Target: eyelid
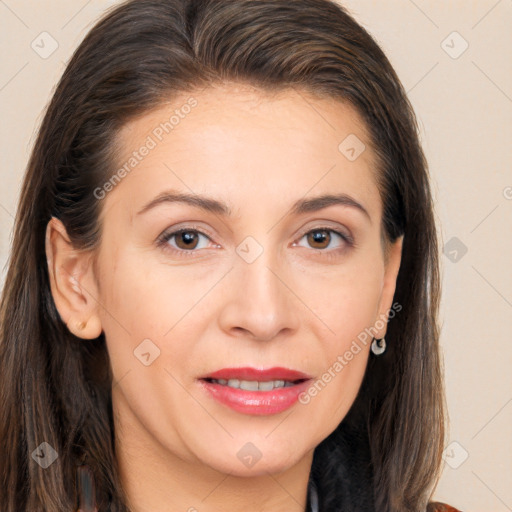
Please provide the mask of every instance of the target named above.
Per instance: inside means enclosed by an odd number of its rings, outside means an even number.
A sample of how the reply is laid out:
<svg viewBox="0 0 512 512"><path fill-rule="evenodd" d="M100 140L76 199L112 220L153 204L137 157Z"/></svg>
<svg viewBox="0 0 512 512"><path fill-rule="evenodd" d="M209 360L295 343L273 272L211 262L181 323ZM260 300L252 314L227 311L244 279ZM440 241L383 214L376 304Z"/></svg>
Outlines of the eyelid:
<svg viewBox="0 0 512 512"><path fill-rule="evenodd" d="M305 235L313 231L319 231L323 230L327 231L331 231L338 234L349 242L353 244L355 243L354 238L349 230L343 226L338 224L333 226L328 224L331 221L324 221L320 220L320 225L309 226L303 229L299 235L299 239Z"/></svg>
<svg viewBox="0 0 512 512"><path fill-rule="evenodd" d="M189 250L177 249L169 245L169 240L182 232L193 231L208 238L210 242L218 248L221 246L213 241L213 237L204 227L194 224L186 224L181 226L180 224L171 227L165 230L158 236L157 241L158 245L171 252L190 257L200 250ZM328 221L317 221L323 223L320 225L305 227L295 239L292 245L297 246L298 242L306 235L315 231L329 231L335 233L343 239L344 243L350 246L355 246L355 242L350 232L345 232L341 226L330 226ZM317 249L311 248L312 251L322 253L335 253L344 249Z"/></svg>
<svg viewBox="0 0 512 512"><path fill-rule="evenodd" d="M169 235L174 234L185 231L196 231L211 239L215 236L213 233L202 225L194 223L195 222L189 223L185 222L183 223L179 223L168 228L164 230L158 238L162 238Z"/></svg>
<svg viewBox="0 0 512 512"><path fill-rule="evenodd" d="M198 252L198 251L191 250L189 251L177 249L169 245L169 240L182 232L193 231L208 238L211 243L219 247L219 245L214 242L211 235L208 230L200 226L194 224L190 224L181 226L179 224L169 228L165 230L158 236L156 241L157 245L162 247L166 250L176 253L184 254Z"/></svg>
<svg viewBox="0 0 512 512"><path fill-rule="evenodd" d="M331 249L307 248L309 250L320 254L324 257L328 257L333 256L350 248L355 247L355 243L351 236L340 231L329 227L315 227L304 232L304 234L298 237L296 243L295 241L292 245L296 247L303 247L299 245L300 240L312 232L323 231L330 232L342 239L342 247L339 247Z"/></svg>

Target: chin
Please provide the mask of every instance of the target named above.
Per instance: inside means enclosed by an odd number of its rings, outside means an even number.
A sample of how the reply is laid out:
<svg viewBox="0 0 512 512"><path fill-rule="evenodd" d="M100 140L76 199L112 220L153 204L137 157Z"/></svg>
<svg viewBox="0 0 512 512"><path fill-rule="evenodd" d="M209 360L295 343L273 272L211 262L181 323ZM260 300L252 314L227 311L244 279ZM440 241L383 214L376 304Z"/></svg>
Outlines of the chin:
<svg viewBox="0 0 512 512"><path fill-rule="evenodd" d="M258 455L255 449L251 456L248 451L244 455L243 448L234 453L234 457L230 457L226 458L226 451L213 460L204 460L204 463L208 465L217 471L233 476L242 477L255 477L281 473L287 470L294 465L297 461L291 461L288 454L282 454L282 457L268 455L266 458L264 454Z"/></svg>

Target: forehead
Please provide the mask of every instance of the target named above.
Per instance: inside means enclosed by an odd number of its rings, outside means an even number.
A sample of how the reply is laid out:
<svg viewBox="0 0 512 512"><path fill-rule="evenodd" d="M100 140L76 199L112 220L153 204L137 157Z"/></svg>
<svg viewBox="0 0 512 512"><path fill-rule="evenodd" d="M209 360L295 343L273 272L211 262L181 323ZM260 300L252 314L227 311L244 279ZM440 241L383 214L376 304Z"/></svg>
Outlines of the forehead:
<svg viewBox="0 0 512 512"><path fill-rule="evenodd" d="M294 87L272 94L246 85L230 84L182 94L152 111L126 124L119 134L120 154L117 165L130 171L114 194L130 194L136 203L169 188L195 193L206 193L223 199L237 210L242 204L249 205L257 201L292 202L308 194L335 191L350 193L367 202L369 209L379 210L379 198L374 177L375 169L374 155L366 128L356 110L349 104L331 99L320 99Z"/></svg>

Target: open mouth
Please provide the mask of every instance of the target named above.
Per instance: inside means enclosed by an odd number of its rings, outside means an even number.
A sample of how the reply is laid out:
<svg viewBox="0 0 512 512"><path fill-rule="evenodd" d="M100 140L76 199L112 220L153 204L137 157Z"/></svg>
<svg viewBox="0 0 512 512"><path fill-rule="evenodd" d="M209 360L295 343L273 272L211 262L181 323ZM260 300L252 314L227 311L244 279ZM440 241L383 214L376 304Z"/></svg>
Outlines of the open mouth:
<svg viewBox="0 0 512 512"><path fill-rule="evenodd" d="M212 384L229 387L235 389L239 389L247 391L270 391L281 388L292 387L309 379L285 380L279 380L259 381L251 380L229 379L230 380L222 379L204 378L203 380Z"/></svg>
<svg viewBox="0 0 512 512"><path fill-rule="evenodd" d="M267 370L256 370L249 368L239 369L224 369L198 379L199 383L208 396L238 412L253 415L270 415L279 413L291 407L298 401L299 395L305 391L313 378L301 372L279 368Z"/></svg>

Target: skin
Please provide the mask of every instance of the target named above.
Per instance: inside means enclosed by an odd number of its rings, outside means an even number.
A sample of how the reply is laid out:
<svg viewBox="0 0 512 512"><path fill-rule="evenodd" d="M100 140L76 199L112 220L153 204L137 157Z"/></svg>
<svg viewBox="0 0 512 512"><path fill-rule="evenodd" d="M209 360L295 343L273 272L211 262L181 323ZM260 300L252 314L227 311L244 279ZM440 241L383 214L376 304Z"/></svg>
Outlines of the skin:
<svg viewBox="0 0 512 512"><path fill-rule="evenodd" d="M85 343L105 332L114 379L112 390L117 452L122 478L133 512L223 511L296 512L305 510L307 487L314 448L341 423L356 397L365 372L371 341L307 404L298 403L278 414L258 416L239 413L207 396L196 379L223 367L247 366L262 367L282 366L302 371L318 379L346 352L358 335L390 311L401 257L402 239L390 246L387 265L381 243L382 204L374 177L375 159L364 124L352 106L291 90L273 96L247 86L225 85L185 95L125 125L119 136L122 165L155 128L193 95L199 104L102 200L102 239L99 249L92 253L74 250L60 221L52 218L47 229L47 251L52 292L61 318ZM181 203L164 203L142 214L136 213L163 191L170 190L205 195L228 204L233 216L225 217ZM366 207L370 219L354 207L337 205L298 215L288 213L293 203L301 198L334 193L346 193ZM367 148L355 161L349 161L337 146L350 134L356 134ZM177 236L158 246L159 235L185 227L202 231L190 250ZM160 349L160 355L147 367L134 356L134 350L147 338ZM264 250L251 264L235 250L250 235ZM261 452L261 459L251 467L246 467L236 455L249 441ZM353 236L354 247L332 232L316 242L309 233L327 228ZM385 324L374 336L385 336Z"/></svg>

